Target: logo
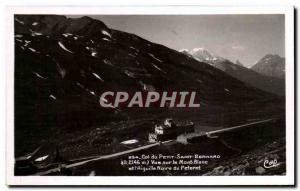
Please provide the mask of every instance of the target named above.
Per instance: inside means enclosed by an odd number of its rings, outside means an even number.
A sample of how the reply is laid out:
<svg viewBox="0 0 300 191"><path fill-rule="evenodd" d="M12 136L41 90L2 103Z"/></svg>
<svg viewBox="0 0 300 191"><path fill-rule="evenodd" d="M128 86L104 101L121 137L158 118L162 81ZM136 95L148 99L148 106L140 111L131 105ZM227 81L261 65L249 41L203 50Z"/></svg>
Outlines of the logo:
<svg viewBox="0 0 300 191"><path fill-rule="evenodd" d="M144 108L153 107L174 107L181 108L185 107L196 108L200 107L200 104L196 97L196 92L135 92L134 94L130 94L127 92L115 92L109 91L101 94L99 101L100 106L107 108L132 107L146 107Z"/></svg>
<svg viewBox="0 0 300 191"><path fill-rule="evenodd" d="M268 168L272 168L276 167L280 165L277 160L278 159L268 160L268 159L264 161L264 167L268 169Z"/></svg>

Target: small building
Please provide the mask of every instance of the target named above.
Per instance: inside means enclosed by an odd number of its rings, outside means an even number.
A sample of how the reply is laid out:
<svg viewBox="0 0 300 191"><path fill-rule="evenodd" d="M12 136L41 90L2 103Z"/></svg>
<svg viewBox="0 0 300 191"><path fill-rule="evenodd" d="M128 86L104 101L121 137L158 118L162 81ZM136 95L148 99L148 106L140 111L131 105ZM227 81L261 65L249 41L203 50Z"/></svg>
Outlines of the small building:
<svg viewBox="0 0 300 191"><path fill-rule="evenodd" d="M177 138L177 136L178 136L184 133L190 133L194 132L194 124L191 122L184 124L179 125L175 123L173 119L169 118L167 119L165 119L163 124L156 124L154 128L154 132L150 132L148 138L149 138L149 142L156 142L160 141L173 140Z"/></svg>

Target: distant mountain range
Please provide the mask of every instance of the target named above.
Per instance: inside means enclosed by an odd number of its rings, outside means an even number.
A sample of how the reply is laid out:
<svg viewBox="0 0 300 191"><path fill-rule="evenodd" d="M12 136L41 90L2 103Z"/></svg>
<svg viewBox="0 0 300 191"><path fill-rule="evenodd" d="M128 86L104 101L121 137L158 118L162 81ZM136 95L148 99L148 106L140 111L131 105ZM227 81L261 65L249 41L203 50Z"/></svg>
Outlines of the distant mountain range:
<svg viewBox="0 0 300 191"><path fill-rule="evenodd" d="M281 57L278 55L267 54L266 56L265 56L261 59L253 66L252 65L251 69L257 72L266 76L276 77L279 78L284 79L285 77L285 58Z"/></svg>
<svg viewBox="0 0 300 191"><path fill-rule="evenodd" d="M233 77L262 90L279 95L285 95L285 83L284 79L278 77L276 71L280 71L284 73L284 69L279 68L285 65L281 63L285 60L276 55L267 55L257 63L253 70L248 68L244 67L238 59L235 64L229 60L224 58L220 56L217 56L211 53L207 50L203 48L195 48L190 51L186 49L179 50L183 53L199 61L208 63L208 64L225 72ZM270 74L268 75L265 74L268 71L273 71L267 74ZM261 72L255 71L259 68ZM270 64L274 61L274 64ZM265 73L262 73L263 70Z"/></svg>

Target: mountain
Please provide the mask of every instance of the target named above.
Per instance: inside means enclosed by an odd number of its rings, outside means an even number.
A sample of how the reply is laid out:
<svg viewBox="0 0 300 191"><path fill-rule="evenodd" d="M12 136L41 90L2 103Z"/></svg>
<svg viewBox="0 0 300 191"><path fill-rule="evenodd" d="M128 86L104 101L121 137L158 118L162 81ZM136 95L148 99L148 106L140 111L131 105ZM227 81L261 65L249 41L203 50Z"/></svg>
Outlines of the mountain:
<svg viewBox="0 0 300 191"><path fill-rule="evenodd" d="M185 50L185 54L187 54L199 61L205 62L218 69L223 71L233 77L252 86L260 89L280 96L285 95L285 80L269 76L266 76L245 67L241 64L239 60L234 63L222 57L213 55L208 51L202 48L196 48L191 51Z"/></svg>
<svg viewBox="0 0 300 191"><path fill-rule="evenodd" d="M285 81L281 79L262 75L245 67L235 64L227 60L224 60L226 61L216 63L214 66L219 69L236 78L252 86L260 89L277 95L284 96L285 94Z"/></svg>
<svg viewBox="0 0 300 191"><path fill-rule="evenodd" d="M278 56L280 55L267 54L261 59L253 66L252 65L251 69L257 72L266 76L277 77L275 78L285 79L285 58Z"/></svg>
<svg viewBox="0 0 300 191"><path fill-rule="evenodd" d="M269 108L279 112L275 107L266 107L267 103L273 103L279 98L268 93L261 91L242 82L206 63L198 61L188 56L159 44L153 43L133 34L108 28L103 22L87 17L72 19L64 16L48 15L15 15L15 141L15 148L16 156L34 148L42 140L52 140L58 142L64 142L68 140L77 141L76 136L84 136L84 132L91 128L100 128L108 139L113 132L115 136L125 137L147 132L152 126L144 125L146 119L156 120L167 116L196 119L202 123L215 124L228 124L238 120L244 121L250 118L260 117L271 114ZM130 93L138 91L196 91L201 105L199 109L192 110L180 109L173 111L167 108L151 108L147 109L139 108L126 109L120 108L102 108L99 104L99 96L106 91L125 91ZM121 125L117 127L119 121L130 121L129 125ZM141 121L134 126L134 119Z"/></svg>
<svg viewBox="0 0 300 191"><path fill-rule="evenodd" d="M217 62L224 61L225 59L219 56L216 56L211 53L207 50L203 48L195 48L190 51L187 49L183 49L178 51L181 52L187 55L190 55L197 60L201 62L210 63L208 64L213 64Z"/></svg>

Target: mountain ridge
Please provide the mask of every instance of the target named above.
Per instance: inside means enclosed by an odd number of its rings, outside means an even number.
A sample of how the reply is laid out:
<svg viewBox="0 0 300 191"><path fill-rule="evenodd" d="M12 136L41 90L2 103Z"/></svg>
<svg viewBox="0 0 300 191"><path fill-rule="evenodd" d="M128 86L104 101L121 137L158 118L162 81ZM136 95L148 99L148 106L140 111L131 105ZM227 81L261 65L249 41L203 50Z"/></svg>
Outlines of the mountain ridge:
<svg viewBox="0 0 300 191"><path fill-rule="evenodd" d="M229 60L219 56L215 56L208 51L203 48L201 49L197 49L198 51L189 51L186 49L184 50L184 54L188 55L194 58L199 61L205 61L212 66L220 70L221 70L235 78L262 90L282 96L285 95L285 81L277 77L271 76L267 76L248 68L244 67L238 59L235 64Z"/></svg>

